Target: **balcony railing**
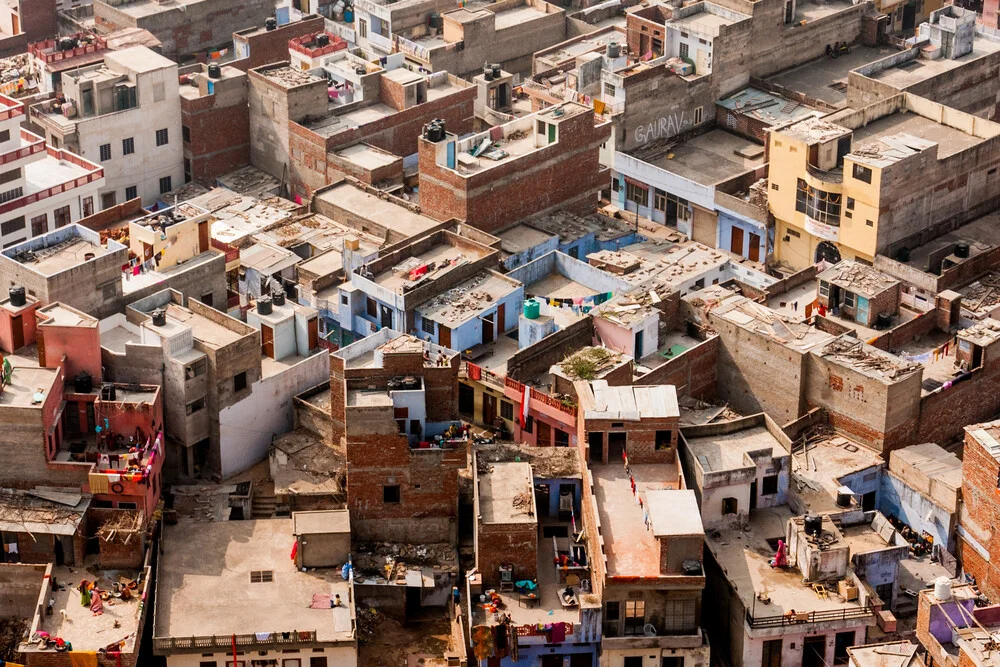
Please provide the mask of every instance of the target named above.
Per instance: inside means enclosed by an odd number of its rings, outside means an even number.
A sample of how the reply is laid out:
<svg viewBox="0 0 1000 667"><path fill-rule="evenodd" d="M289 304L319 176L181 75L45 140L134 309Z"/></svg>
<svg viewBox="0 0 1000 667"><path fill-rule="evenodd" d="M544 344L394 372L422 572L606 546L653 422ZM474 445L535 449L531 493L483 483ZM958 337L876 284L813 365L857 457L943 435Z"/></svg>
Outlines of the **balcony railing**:
<svg viewBox="0 0 1000 667"><path fill-rule="evenodd" d="M860 619L873 618L875 613L874 608L870 606L847 607L837 610L826 610L797 614L786 614L771 616L755 616L747 609L746 616L747 622L751 628L763 628L780 627Z"/></svg>
<svg viewBox="0 0 1000 667"><path fill-rule="evenodd" d="M262 639L254 634L244 634L216 636L168 637L153 638L153 645L154 653L161 655L169 653L189 651L196 652L204 652L231 651L234 643L238 649L250 650L263 649L313 643L317 642L316 631L294 631L285 633L273 632ZM261 633L260 637L265 637L265 633Z"/></svg>
<svg viewBox="0 0 1000 667"><path fill-rule="evenodd" d="M509 377L497 374L470 362L463 362L467 377L472 380L485 382L501 389L508 388L523 396L525 385ZM544 404L573 417L577 416L577 407L565 403L534 388L530 388L530 399Z"/></svg>

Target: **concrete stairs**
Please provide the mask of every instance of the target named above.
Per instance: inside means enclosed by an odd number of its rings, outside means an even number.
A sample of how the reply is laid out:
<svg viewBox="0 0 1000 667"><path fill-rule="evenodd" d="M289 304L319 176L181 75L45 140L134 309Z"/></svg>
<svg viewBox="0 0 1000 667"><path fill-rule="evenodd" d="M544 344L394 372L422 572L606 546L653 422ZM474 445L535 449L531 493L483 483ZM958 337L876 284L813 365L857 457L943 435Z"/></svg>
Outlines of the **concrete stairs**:
<svg viewBox="0 0 1000 667"><path fill-rule="evenodd" d="M268 519L274 517L277 506L276 496L273 494L263 494L257 493L253 496L252 503L252 519Z"/></svg>

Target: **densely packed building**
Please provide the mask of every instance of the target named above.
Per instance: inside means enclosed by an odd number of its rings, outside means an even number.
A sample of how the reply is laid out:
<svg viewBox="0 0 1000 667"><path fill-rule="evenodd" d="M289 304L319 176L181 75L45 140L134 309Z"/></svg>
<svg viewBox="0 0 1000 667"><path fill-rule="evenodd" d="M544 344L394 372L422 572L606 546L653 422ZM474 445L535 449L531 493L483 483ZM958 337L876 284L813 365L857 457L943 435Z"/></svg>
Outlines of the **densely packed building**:
<svg viewBox="0 0 1000 667"><path fill-rule="evenodd" d="M1000 44L996 3L869 0L628 0L624 2L517 0L176 0L0 0L0 599L0 664L34 667L343 667L423 664L486 667L894 667L995 665L1000 609L1000 334Z"/></svg>

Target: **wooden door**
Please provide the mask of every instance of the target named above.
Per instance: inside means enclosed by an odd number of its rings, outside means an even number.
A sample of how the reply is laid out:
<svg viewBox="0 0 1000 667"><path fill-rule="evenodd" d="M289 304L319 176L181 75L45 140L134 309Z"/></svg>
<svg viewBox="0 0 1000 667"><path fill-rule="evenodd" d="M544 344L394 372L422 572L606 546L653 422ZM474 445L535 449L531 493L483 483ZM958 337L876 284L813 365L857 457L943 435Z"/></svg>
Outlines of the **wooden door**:
<svg viewBox="0 0 1000 667"><path fill-rule="evenodd" d="M199 252L201 253L206 252L209 248L209 233L208 220L199 223Z"/></svg>
<svg viewBox="0 0 1000 667"><path fill-rule="evenodd" d="M497 414L496 410L497 406L497 398L489 394L483 394L483 425L491 426L495 423Z"/></svg>
<svg viewBox="0 0 1000 667"><path fill-rule="evenodd" d="M549 424L540 420L536 420L537 430L537 446L549 446L552 444L551 439L551 428Z"/></svg>
<svg viewBox="0 0 1000 667"><path fill-rule="evenodd" d="M482 344L492 343L494 340L494 315L490 315L482 318L481 322L482 326Z"/></svg>
<svg viewBox="0 0 1000 667"><path fill-rule="evenodd" d="M451 332L449 328L444 325L439 323L438 328L439 332L438 336L439 338L439 345L446 348L451 348Z"/></svg>
<svg viewBox="0 0 1000 667"><path fill-rule="evenodd" d="M40 367L46 367L46 359L43 332L36 330L36 345L38 362Z"/></svg>
<svg viewBox="0 0 1000 667"><path fill-rule="evenodd" d="M497 335L499 336L503 334L505 330L505 303L498 304L496 319Z"/></svg>
<svg viewBox="0 0 1000 667"><path fill-rule="evenodd" d="M12 329L12 346L14 352L24 346L23 323L23 315L18 315L13 317L11 321Z"/></svg>
<svg viewBox="0 0 1000 667"><path fill-rule="evenodd" d="M262 353L267 356L273 359L274 357L274 352L273 331L271 327L261 324Z"/></svg>
<svg viewBox="0 0 1000 667"><path fill-rule="evenodd" d="M760 248L761 236L750 232L749 239L748 257L751 261L758 262L760 261Z"/></svg>
<svg viewBox="0 0 1000 667"><path fill-rule="evenodd" d="M744 229L734 226L731 229L731 238L730 251L734 253L743 256Z"/></svg>
<svg viewBox="0 0 1000 667"><path fill-rule="evenodd" d="M308 336L308 349L311 350L318 347L318 318L312 318L307 322Z"/></svg>

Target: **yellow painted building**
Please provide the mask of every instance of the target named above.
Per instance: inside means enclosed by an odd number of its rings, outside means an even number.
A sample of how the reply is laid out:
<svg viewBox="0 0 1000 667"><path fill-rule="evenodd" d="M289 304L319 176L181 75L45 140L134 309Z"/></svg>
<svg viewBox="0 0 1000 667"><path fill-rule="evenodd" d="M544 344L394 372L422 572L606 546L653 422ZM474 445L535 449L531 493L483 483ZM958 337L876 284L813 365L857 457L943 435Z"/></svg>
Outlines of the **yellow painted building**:
<svg viewBox="0 0 1000 667"><path fill-rule="evenodd" d="M823 258L833 262L843 259L857 259L870 263L876 253L880 174L878 169L856 164L848 155L851 149L852 131L834 123L816 118L805 120L770 136L769 204L776 221L775 259L799 270Z"/></svg>
<svg viewBox="0 0 1000 667"><path fill-rule="evenodd" d="M845 258L871 264L876 253L890 255L922 243L927 230L945 221L975 218L1000 205L1000 125L904 92L896 96L861 109L845 109L821 118L808 118L772 132L769 137L769 208L776 221L775 261L796 271L824 259L833 264Z"/></svg>

